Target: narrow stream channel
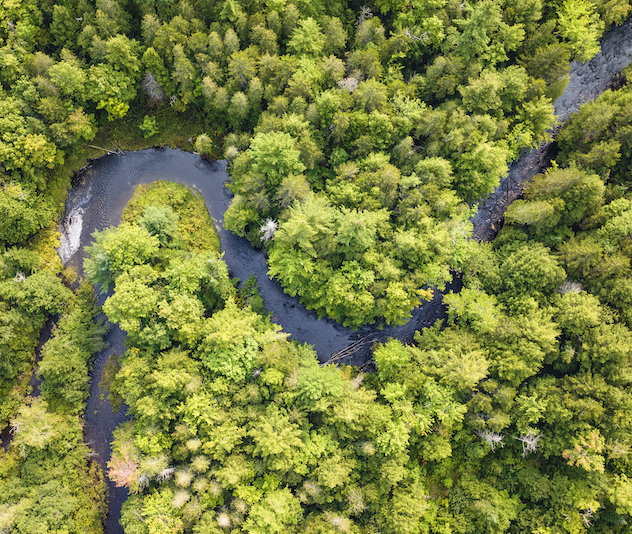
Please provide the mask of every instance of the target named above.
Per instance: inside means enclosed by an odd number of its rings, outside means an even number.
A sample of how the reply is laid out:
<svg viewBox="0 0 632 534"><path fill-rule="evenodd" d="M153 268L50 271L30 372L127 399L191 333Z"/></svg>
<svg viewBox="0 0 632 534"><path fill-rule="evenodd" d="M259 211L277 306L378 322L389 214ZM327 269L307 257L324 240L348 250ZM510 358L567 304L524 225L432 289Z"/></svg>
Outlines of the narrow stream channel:
<svg viewBox="0 0 632 534"><path fill-rule="evenodd" d="M342 356L349 354L343 361L362 365L372 342L392 336L410 342L415 331L431 324L443 314L441 294L437 292L433 301L416 309L410 322L402 327L386 327L381 331L367 326L355 332L327 319L319 320L315 313L307 310L294 298L287 296L277 282L268 278L265 254L252 249L248 241L224 230L223 215L230 202L231 195L224 185L229 178L224 161L207 162L192 154L167 148L146 150L119 155L109 155L94 161L87 170L76 176L66 206L66 215L62 223L62 241L59 252L65 264L74 265L82 275L83 247L90 244L92 232L118 224L124 207L132 196L136 185L161 180L173 181L196 189L203 195L220 237L224 258L233 276L245 280L252 274L256 275L266 308L272 312L275 320L296 340L313 344L322 363L335 354ZM584 103L594 98L614 83L617 75L632 60L632 29L628 22L605 35L601 52L587 64L573 63L569 85L564 93L554 104L561 124ZM96 356L86 414L85 439L95 452L103 468L109 459L112 432L125 417L125 407L118 413L114 413L106 397L102 400L99 384L103 368L110 355L124 353L124 332L113 325L108 336L109 347ZM499 227L506 207L520 195L525 182L543 169L547 162L550 144L523 155L511 165L510 171L493 194L479 205L479 213L473 218L475 238L481 240L491 239ZM105 534L118 534L124 532L118 523L121 506L127 497L127 490L110 486L110 502ZM99 301L102 305L106 296L100 295ZM458 282L452 289L459 291Z"/></svg>

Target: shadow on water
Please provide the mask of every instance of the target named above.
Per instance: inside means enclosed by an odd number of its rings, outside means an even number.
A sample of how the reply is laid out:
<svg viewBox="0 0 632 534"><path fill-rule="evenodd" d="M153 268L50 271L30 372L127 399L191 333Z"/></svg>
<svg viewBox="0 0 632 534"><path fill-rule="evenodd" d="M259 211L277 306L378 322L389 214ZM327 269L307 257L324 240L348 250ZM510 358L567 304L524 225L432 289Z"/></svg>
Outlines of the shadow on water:
<svg viewBox="0 0 632 534"><path fill-rule="evenodd" d="M416 330L430 325L445 314L440 293L436 292L433 300L414 311L412 318L406 325L381 329L365 327L355 332L327 319L319 319L315 313L306 309L294 298L285 295L277 281L268 279L265 253L253 250L247 240L225 231L222 218L230 202L231 195L224 185L229 178L224 161L207 162L190 153L165 148L145 150L121 155L108 155L95 161L75 178L66 206L66 216L62 224L62 241L59 252L65 264L72 264L82 275L83 247L91 243L91 233L118 224L124 207L132 196L136 185L161 180L173 181L196 189L203 195L220 237L224 258L232 275L244 280L255 274L266 308L273 313L273 319L296 340L313 345L322 363L333 355L339 361L361 365L369 359L371 344L394 337L410 343ZM632 29L627 22L606 35L602 41L602 51L592 60L584 64L573 63L568 87L554 105L560 125L584 103L595 98L617 82L616 76L632 59ZM100 464L104 467L109 458L113 429L126 418L125 406L119 413L114 413L106 397L102 399L99 384L104 367L111 354L123 354L125 333L112 324L108 340L110 346L96 357L86 415L85 440L92 447ZM510 171L493 194L479 205L479 212L473 219L475 240L492 239L500 226L505 208L521 194L524 183L544 168L551 158L551 146L547 144L527 153L511 165ZM118 534L124 532L118 523L122 503L127 499L127 491L110 485L110 499L106 534ZM460 290L460 282L457 278L449 289Z"/></svg>

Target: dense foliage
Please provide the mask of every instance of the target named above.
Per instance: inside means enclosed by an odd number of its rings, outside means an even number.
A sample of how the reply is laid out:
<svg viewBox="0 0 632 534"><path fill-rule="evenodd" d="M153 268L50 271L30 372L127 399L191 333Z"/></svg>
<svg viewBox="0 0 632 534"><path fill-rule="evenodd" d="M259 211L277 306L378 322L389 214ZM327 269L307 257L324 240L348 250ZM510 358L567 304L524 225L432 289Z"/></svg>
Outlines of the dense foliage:
<svg viewBox="0 0 632 534"><path fill-rule="evenodd" d="M216 130L221 129L235 197L225 219L227 227L268 250L270 273L309 307L353 327L375 322L399 323L460 268L465 289L445 297L450 319L418 335L413 346L391 341L375 349L376 374L319 366L311 349L290 342L266 316L252 282L237 293L219 256L216 235L207 230L192 193L161 183L130 204L121 227L96 234L85 268L91 280L116 289L103 309L128 332L128 350L112 387L128 402L133 419L117 431L109 476L133 492L121 519L127 533L192 532L533 533L627 532L632 511L630 462L630 367L632 286L630 282L629 87L610 92L581 111L559 135L559 163L538 178L507 212L506 226L491 246L468 243L470 203L489 192L519 152L544 140L554 120L552 102L567 84L570 60L592 58L604 29L625 19L631 7L626 0L470 0L348 2L329 0L212 1L30 0L0 4L0 423L11 421L14 441L0 463L0 530L19 532L101 532L104 484L81 438L90 359L101 345L91 290L73 295L58 276L49 231L62 206L70 172L98 131L131 124L147 140L182 114L201 116L208 130L194 141L202 156L217 153ZM59 318L54 335L41 352L41 398L22 400L40 329L51 315Z"/></svg>
<svg viewBox="0 0 632 534"><path fill-rule="evenodd" d="M298 294L307 306L352 326L375 322L402 323L413 308L431 295L430 287L443 287L468 235L468 203L490 192L520 150L542 141L554 120L552 103L567 83L570 59L586 60L598 52L598 39L609 25L623 21L630 7L626 0L504 2L499 0L415 2L380 0L365 6L346 1L234 1L124 2L117 0L70 0L55 4L31 0L3 6L0 12L2 158L0 244L19 245L48 225L68 181L59 164L79 153L101 125L134 114L143 137L155 136L165 106L175 114L192 111L203 116L210 135L199 135L195 147L201 154L217 153L212 138L218 127L226 132L225 155L231 161L234 201L226 216L227 226L259 246L266 236L271 270L290 294ZM366 223L366 233L350 251L337 252L349 239L330 225L353 229ZM330 209L325 221L305 219L313 200ZM284 239L259 231L271 219ZM324 236L324 246L314 248L311 242ZM304 228L299 235L287 234L296 225ZM323 292L324 279L332 281Z"/></svg>
<svg viewBox="0 0 632 534"><path fill-rule="evenodd" d="M189 270L188 284L173 284L173 268L200 255L158 245L141 264L131 254L115 279L115 292L104 305L109 317L130 331L129 348L113 386L129 405L133 420L117 429L108 476L134 494L124 505L122 523L127 533L180 532L317 532L468 533L481 532L626 533L632 511L629 452L632 429L632 335L623 309L585 290L576 279L566 250L577 239L587 239L581 226L593 221L592 239L610 248L611 255L626 254L628 237L603 231L607 216L624 198L604 204L605 186L600 176L571 167L552 169L534 179L523 200L513 204L507 215L508 223L493 244L474 245L463 261L464 289L445 297L449 318L418 334L410 347L394 339L375 349L376 374L364 374L353 368L320 367L311 348L287 341L284 333L237 298L225 274L208 264L207 270ZM162 295L162 303L152 307L116 307L130 293L130 280L136 280L139 291ZM188 310L201 310L194 319L168 326L166 290L172 302L187 298ZM145 325L167 325L170 342L161 347L136 332ZM213 287L225 287L224 297L205 305L198 281L211 276ZM128 233L130 225L106 233L108 237Z"/></svg>
<svg viewBox="0 0 632 534"><path fill-rule="evenodd" d="M27 397L11 421L12 442L8 451L0 450L0 530L22 534L45 532L87 533L96 534L103 532L103 521L107 510L106 499L107 490L102 471L92 459L90 450L83 440L83 421L80 415L84 412L89 382L88 368L90 359L102 346L103 329L95 324L96 308L92 286L84 285L76 294L65 295L68 307L59 319L52 337L43 347L39 373L43 379L40 397Z"/></svg>
<svg viewBox="0 0 632 534"><path fill-rule="evenodd" d="M20 402L24 393L22 385L28 380L31 372L33 355L37 344L40 331L50 315L66 311L73 294L62 284L61 280L46 270L38 270L40 266L40 258L36 253L23 249L11 248L0 256L0 355L0 426L4 427Z"/></svg>

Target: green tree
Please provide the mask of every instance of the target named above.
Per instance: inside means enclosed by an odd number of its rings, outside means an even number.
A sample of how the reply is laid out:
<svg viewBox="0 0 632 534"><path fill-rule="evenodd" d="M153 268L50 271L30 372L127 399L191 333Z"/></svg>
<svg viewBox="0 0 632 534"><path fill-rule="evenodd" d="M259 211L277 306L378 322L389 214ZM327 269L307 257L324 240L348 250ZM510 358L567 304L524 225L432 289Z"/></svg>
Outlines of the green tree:
<svg viewBox="0 0 632 534"><path fill-rule="evenodd" d="M0 191L0 213L1 217L0 228L0 241L6 245L12 245L24 242L42 228L50 218L51 212L50 207L33 193L24 189L17 183L4 185Z"/></svg>
<svg viewBox="0 0 632 534"><path fill-rule="evenodd" d="M153 255L158 251L159 239L151 234L144 228L124 224L117 228L109 228L100 232L96 231L91 235L95 240L93 245L86 247L87 257L84 262L84 268L89 279L94 283L102 283L101 292L107 292L111 283L123 272L135 266L142 265Z"/></svg>
<svg viewBox="0 0 632 534"><path fill-rule="evenodd" d="M300 160L300 154L297 149L296 140L286 133L280 132L272 132L256 134L250 145L249 152L252 158L252 170L262 174L266 177L266 187L271 193L277 189L284 177L290 174L299 174L306 169Z"/></svg>
<svg viewBox="0 0 632 534"><path fill-rule="evenodd" d="M299 522L299 516L301 513L301 507L300 502L286 487L269 493L259 502L254 505L251 510L247 521L245 525L249 532L257 534L274 534L285 531L289 526L294 525Z"/></svg>
<svg viewBox="0 0 632 534"><path fill-rule="evenodd" d="M178 233L178 223L179 217L171 207L147 206L144 211L142 216L139 222L141 227L145 228L150 234L157 237L161 246L168 244Z"/></svg>
<svg viewBox="0 0 632 534"><path fill-rule="evenodd" d="M179 98L178 103L183 109L193 100L195 87L196 71L193 65L186 55L183 48L180 44L176 44L173 48L173 70L171 76L176 86L177 95Z"/></svg>
<svg viewBox="0 0 632 534"><path fill-rule="evenodd" d="M524 296L532 296L538 299L548 299L565 279L565 273L548 249L541 244L533 243L518 244L513 247L508 247L507 254L500 265L501 291L505 293L505 297L513 296L517 297Z"/></svg>
<svg viewBox="0 0 632 534"><path fill-rule="evenodd" d="M508 59L508 53L516 49L524 38L525 32L520 24L512 26L503 21L500 5L490 1L484 1L473 5L466 5L465 9L469 17L455 20L455 27L451 27L448 31L446 43L457 48L457 54L467 62L476 59L488 65L493 66Z"/></svg>
<svg viewBox="0 0 632 534"><path fill-rule="evenodd" d="M448 312L450 319L454 320L458 317L458 324L467 325L475 331L483 333L492 333L500 323L500 315L497 309L495 298L481 291L465 288L458 293L450 293L444 297L444 301L448 306Z"/></svg>
<svg viewBox="0 0 632 534"><path fill-rule="evenodd" d="M326 41L325 35L323 35L319 24L313 18L309 17L300 21L297 28L293 31L292 36L288 44L288 50L292 53L298 56L319 56L323 51Z"/></svg>
<svg viewBox="0 0 632 534"><path fill-rule="evenodd" d="M599 39L603 31L603 22L599 19L599 15L594 12L594 8L592 4L586 4L577 0L565 0L558 14L558 19L559 33L564 39L568 41L575 57L581 61L584 62L592 58L599 50Z"/></svg>
<svg viewBox="0 0 632 534"><path fill-rule="evenodd" d="M88 71L88 81L86 85L85 96L90 100L97 104L97 109L105 109L108 114L108 119L111 120L124 117L129 109L129 103L137 94L133 79L129 77L126 73L118 70L109 65L103 64L91 65Z"/></svg>
<svg viewBox="0 0 632 534"><path fill-rule="evenodd" d="M54 43L59 49L66 48L73 51L76 47L76 36L78 32L79 25L75 17L68 8L62 5L55 4L53 7L53 15L50 30L54 40Z"/></svg>

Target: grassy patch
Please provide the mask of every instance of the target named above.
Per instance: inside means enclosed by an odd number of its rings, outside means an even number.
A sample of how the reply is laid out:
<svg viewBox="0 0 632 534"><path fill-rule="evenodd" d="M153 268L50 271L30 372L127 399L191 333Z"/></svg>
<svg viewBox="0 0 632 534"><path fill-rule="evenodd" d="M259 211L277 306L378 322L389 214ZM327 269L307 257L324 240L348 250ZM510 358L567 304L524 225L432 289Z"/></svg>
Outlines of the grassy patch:
<svg viewBox="0 0 632 534"><path fill-rule="evenodd" d="M218 132L208 128L202 113L194 110L178 113L168 106L163 106L152 108L145 106L140 106L132 110L121 120L100 124L97 137L85 145L93 145L108 150L115 150L119 148L124 151L139 150L155 146L168 146L185 150L192 151L195 140L202 133L206 133L213 138L218 138ZM139 127L145 122L145 117L153 118L158 132L147 138L143 137L146 132ZM99 157L105 153L101 150L87 147L91 157ZM211 155L215 158L221 157L220 144L218 141L216 151Z"/></svg>
<svg viewBox="0 0 632 534"><path fill-rule="evenodd" d="M186 186L166 181L158 181L150 184L143 184L136 186L134 195L124 210L122 217L123 222L137 223L142 215L146 206L152 206L171 207L180 218L178 224L180 238L185 244L187 249L196 252L211 250L220 253L220 241L206 207L203 197L196 194Z"/></svg>
<svg viewBox="0 0 632 534"><path fill-rule="evenodd" d="M117 373L121 368L118 355L114 354L109 358L104 367L101 380L98 386L107 393L111 405L114 412L118 412L123 404L123 397L117 392L112 390L112 385ZM105 394L103 394L101 398L103 399Z"/></svg>

